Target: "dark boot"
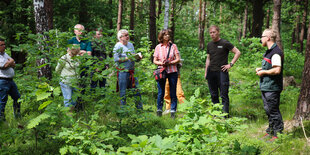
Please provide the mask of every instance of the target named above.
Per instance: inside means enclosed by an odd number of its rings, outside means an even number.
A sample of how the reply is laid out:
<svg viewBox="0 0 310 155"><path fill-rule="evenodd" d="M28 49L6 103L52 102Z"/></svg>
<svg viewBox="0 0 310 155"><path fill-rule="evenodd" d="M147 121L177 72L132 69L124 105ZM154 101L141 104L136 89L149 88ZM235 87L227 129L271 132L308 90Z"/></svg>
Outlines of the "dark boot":
<svg viewBox="0 0 310 155"><path fill-rule="evenodd" d="M157 111L157 116L160 117L162 116L162 111Z"/></svg>

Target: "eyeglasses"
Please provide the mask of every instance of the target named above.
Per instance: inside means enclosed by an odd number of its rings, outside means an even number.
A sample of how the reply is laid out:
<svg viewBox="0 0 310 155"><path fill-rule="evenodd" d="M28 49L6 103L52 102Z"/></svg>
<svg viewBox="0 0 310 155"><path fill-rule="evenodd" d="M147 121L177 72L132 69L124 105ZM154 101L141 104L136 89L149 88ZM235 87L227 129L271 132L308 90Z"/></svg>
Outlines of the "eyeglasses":
<svg viewBox="0 0 310 155"><path fill-rule="evenodd" d="M268 36L261 36L261 38L266 37Z"/></svg>
<svg viewBox="0 0 310 155"><path fill-rule="evenodd" d="M122 37L128 37L130 35L128 34L124 34L126 35L122 35Z"/></svg>

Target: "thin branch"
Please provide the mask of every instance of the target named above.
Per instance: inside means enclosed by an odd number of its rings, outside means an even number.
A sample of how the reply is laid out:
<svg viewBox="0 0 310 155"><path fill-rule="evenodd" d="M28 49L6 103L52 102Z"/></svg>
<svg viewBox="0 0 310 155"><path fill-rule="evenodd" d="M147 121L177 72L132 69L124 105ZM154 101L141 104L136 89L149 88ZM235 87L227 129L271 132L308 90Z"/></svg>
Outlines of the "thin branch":
<svg viewBox="0 0 310 155"><path fill-rule="evenodd" d="M304 135L307 141L308 143L309 141L309 140L307 136L303 125L302 119L301 115L300 117L301 124L303 131Z"/></svg>

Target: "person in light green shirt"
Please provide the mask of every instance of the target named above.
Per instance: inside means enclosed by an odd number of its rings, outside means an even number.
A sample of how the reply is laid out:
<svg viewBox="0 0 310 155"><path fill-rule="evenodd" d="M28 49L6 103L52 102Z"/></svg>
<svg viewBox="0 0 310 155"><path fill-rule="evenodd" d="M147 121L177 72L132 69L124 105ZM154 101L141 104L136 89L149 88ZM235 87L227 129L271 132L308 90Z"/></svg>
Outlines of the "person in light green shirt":
<svg viewBox="0 0 310 155"><path fill-rule="evenodd" d="M79 53L80 52L80 48L78 46L74 45L72 47L68 48L68 53L60 58L58 63L56 67L56 73L60 74L61 80L60 84L62 92L64 99L64 103L65 107L74 107L76 104L76 98L72 97L75 92L76 92L76 88L74 86L74 82L78 82L77 81L79 77L78 71L79 61L76 57Z"/></svg>

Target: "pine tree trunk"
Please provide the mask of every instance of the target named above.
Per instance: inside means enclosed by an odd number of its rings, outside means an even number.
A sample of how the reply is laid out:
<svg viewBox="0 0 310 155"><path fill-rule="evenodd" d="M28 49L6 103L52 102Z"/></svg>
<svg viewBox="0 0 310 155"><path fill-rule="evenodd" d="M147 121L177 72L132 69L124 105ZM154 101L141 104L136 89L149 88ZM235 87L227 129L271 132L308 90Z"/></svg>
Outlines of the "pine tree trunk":
<svg viewBox="0 0 310 155"><path fill-rule="evenodd" d="M168 29L169 23L169 0L165 0L165 8L164 23L164 29Z"/></svg>
<svg viewBox="0 0 310 155"><path fill-rule="evenodd" d="M199 9L199 26L198 31L199 33L198 34L200 43L199 41L199 47L200 49L204 49L205 47L204 33L205 31L206 13L206 4L205 0L200 0Z"/></svg>
<svg viewBox="0 0 310 155"><path fill-rule="evenodd" d="M253 0L253 22L251 36L254 37L261 37L262 32L263 20L264 15L263 8L263 1L261 0Z"/></svg>
<svg viewBox="0 0 310 155"><path fill-rule="evenodd" d="M276 42L280 49L284 50L282 44L281 39L280 28L281 30L280 24L281 18L280 14L281 16L281 0L273 0L274 4L273 11L274 13L272 23L272 29L277 35Z"/></svg>
<svg viewBox="0 0 310 155"><path fill-rule="evenodd" d="M134 33L133 35L134 31L134 24L135 16L134 18L135 12L135 0L131 0L131 5L130 20L130 30L132 30L131 39L132 40L134 41Z"/></svg>
<svg viewBox="0 0 310 155"><path fill-rule="evenodd" d="M37 33L43 34L43 33L48 31L49 30L47 13L46 10L45 1L43 0L33 0L34 12L35 16L36 30ZM44 76L45 77L49 79L51 79L52 75L50 65L45 65L47 66L41 67L38 70L38 77L40 78ZM43 57L42 58L36 61L37 66L40 66L47 63L49 58ZM45 45L44 45L40 42L38 42L39 46L39 50L40 50L42 55L44 55L44 53L43 53ZM40 38L40 40L47 40L47 37L43 35L43 38Z"/></svg>
<svg viewBox="0 0 310 155"><path fill-rule="evenodd" d="M300 93L297 105L296 111L294 116L294 120L300 120L300 117L304 118L302 119L310 120L310 80L310 22L309 22L307 39L305 57L304 68L302 77L302 81Z"/></svg>
<svg viewBox="0 0 310 155"><path fill-rule="evenodd" d="M117 27L117 31L119 31L121 29L122 25L122 21L123 7L123 0L119 0L118 9L118 14Z"/></svg>
<svg viewBox="0 0 310 155"><path fill-rule="evenodd" d="M162 0L158 0L157 3L158 1L158 9L157 18L159 18L161 13L162 13Z"/></svg>
<svg viewBox="0 0 310 155"><path fill-rule="evenodd" d="M175 34L174 36L175 32L175 18L176 14L175 16L176 9L175 11L176 4L175 0L171 0L171 19L170 17L171 23L171 28L170 26L171 32L171 41L174 42L174 38Z"/></svg>
<svg viewBox="0 0 310 155"><path fill-rule="evenodd" d="M246 4L246 6L244 10L243 26L242 34L242 38L245 38L246 37L247 29L247 25L248 19L247 21L248 17L248 4Z"/></svg>
<svg viewBox="0 0 310 155"><path fill-rule="evenodd" d="M149 36L151 43L151 49L155 49L156 45L156 38L157 40L156 35L156 0L150 0L150 4L149 9L150 10L149 15Z"/></svg>
<svg viewBox="0 0 310 155"><path fill-rule="evenodd" d="M300 42L300 47L299 52L303 53L303 45L304 47L303 43L305 31L307 19L307 14L308 4L308 0L303 0L303 4L302 6L304 7L302 21L301 25L300 40L299 38Z"/></svg>

